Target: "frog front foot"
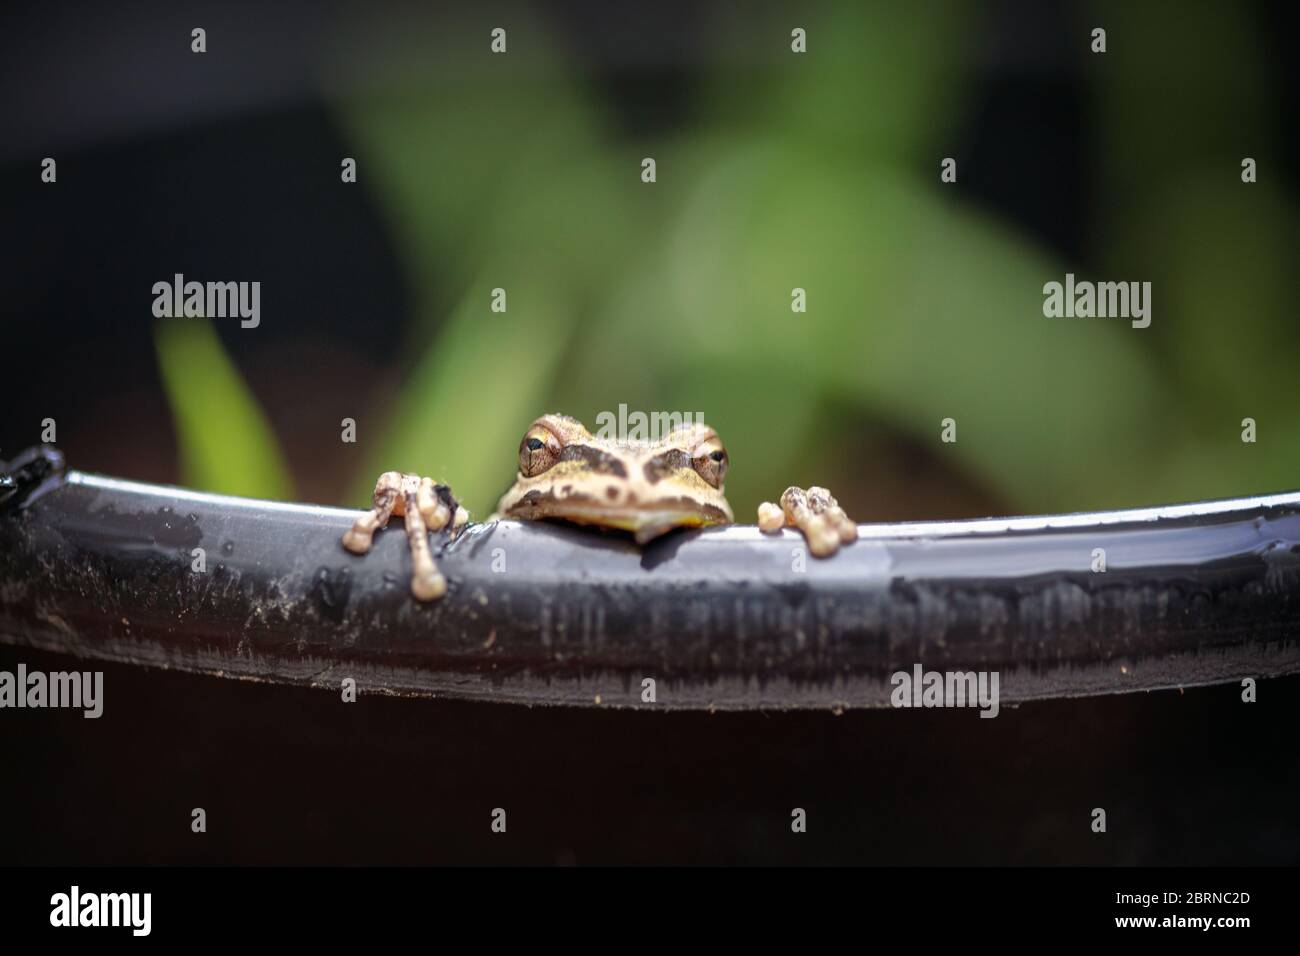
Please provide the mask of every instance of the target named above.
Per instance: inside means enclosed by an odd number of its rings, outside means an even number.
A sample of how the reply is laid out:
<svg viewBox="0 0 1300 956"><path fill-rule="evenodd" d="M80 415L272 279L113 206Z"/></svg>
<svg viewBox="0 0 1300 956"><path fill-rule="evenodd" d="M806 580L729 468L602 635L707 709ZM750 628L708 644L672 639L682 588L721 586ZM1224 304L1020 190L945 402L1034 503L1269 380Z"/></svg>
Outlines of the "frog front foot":
<svg viewBox="0 0 1300 956"><path fill-rule="evenodd" d="M805 538L810 552L816 557L827 557L837 552L841 546L857 539L857 525L850 519L827 489L815 486L807 489L791 486L782 494L779 505L764 501L758 508L758 525L763 532L775 532L788 525L795 526Z"/></svg>
<svg viewBox="0 0 1300 956"><path fill-rule="evenodd" d="M416 600L427 601L443 597L448 583L439 570L430 550L427 531L440 531L449 525L454 533L466 524L469 515L455 498L447 485L437 484L430 478L396 472L386 472L379 477L374 491L373 508L356 519L353 525L342 537L343 547L356 554L366 554L371 547L375 532L386 525L391 515L403 516L413 565L411 591Z"/></svg>

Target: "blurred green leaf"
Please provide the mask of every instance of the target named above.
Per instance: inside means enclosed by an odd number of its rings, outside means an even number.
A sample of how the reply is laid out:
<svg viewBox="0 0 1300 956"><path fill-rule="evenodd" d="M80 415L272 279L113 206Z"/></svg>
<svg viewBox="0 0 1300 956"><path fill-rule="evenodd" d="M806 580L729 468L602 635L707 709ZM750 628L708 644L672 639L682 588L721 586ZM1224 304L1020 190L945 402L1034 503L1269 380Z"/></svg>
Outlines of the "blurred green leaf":
<svg viewBox="0 0 1300 956"><path fill-rule="evenodd" d="M946 142L970 88L960 76L977 7L946 0L918 0L912 3L826 3L802 5L797 9L757 8L741 19L729 8L719 8L720 21L710 31L716 46L701 126L734 130L739 122L784 146L804 146L827 156L920 161L937 170L936 148ZM796 25L806 30L807 53L791 52L791 31Z"/></svg>
<svg viewBox="0 0 1300 956"><path fill-rule="evenodd" d="M955 464L1028 508L1102 507L1143 497L1151 466L1165 450L1151 436L1172 413L1168 384L1143 369L1138 339L1125 323L1071 323L1042 316L1042 284L1067 270L976 210L946 201L890 165L863 166L761 140L677 159L697 188L652 270L610 303L605 322L578 341L585 383L616 395L620 380L640 383L634 393L661 407L702 410L727 438L736 466L731 480L742 503L751 491L764 495L837 443L853 443L853 435L819 421L828 399L856 404L861 418L884 422L937 448ZM940 421L948 416L958 420L958 443L939 445ZM791 289L807 289L808 312L791 312ZM1098 448L1108 448L1105 479L1097 480ZM764 475L741 472L745 459ZM635 356L620 365L607 356Z"/></svg>
<svg viewBox="0 0 1300 956"><path fill-rule="evenodd" d="M1105 4L1101 17L1110 27L1110 51L1093 64L1097 162L1101 175L1095 243L1099 267L1110 277L1152 281L1154 307L1152 327L1141 334L1150 368L1176 380L1180 413L1163 438L1171 449L1152 476L1171 497L1211 497L1290 488L1296 484L1295 448L1300 422L1295 386L1300 356L1290 292L1300 220L1294 201L1278 178L1286 163L1273 134L1278 107L1274 84L1257 52L1264 39L1238 5L1163 3ZM1260 436L1254 445L1241 442L1241 420L1255 418ZM1241 160L1248 155L1258 163L1258 182L1242 183ZM1187 64L1185 69L1162 68L1160 64Z"/></svg>
<svg viewBox="0 0 1300 956"><path fill-rule="evenodd" d="M416 361L388 418L389 424L354 486L358 500L368 500L376 474L391 469L419 472L448 481L477 516L491 510L513 473L517 443L529 421L552 405L571 342L593 315L602 289L617 277L663 201L639 182L639 159L634 152L619 156L599 141L600 116L584 99L544 31L524 18L512 21L509 41L525 52L491 59L485 43L475 85L458 86L460 74L476 55L405 69L401 95L339 97L339 115L375 174L374 189L397 230L417 318L410 350ZM508 311L495 314L489 307L493 287L507 291Z"/></svg>
<svg viewBox="0 0 1300 956"><path fill-rule="evenodd" d="M371 456L367 470L357 478L353 497L360 502L369 501L376 477L385 470L424 474L450 484L467 508L479 519L489 512L514 473L517 445L527 424L539 414L567 340L572 313L561 300L551 299L546 283L515 285L507 314L488 311L488 287L475 288L451 317L434 347L427 349L404 387L399 404L389 413L393 423Z"/></svg>
<svg viewBox="0 0 1300 956"><path fill-rule="evenodd" d="M491 59L484 43L458 38L446 58L415 55L364 94L342 86L340 114L399 239L416 318L406 350L414 366L356 493L368 498L375 473L395 467L448 479L481 515L510 478L518 435L536 413L561 410L585 419L616 407L700 412L726 436L734 464L728 487L739 515L792 482L813 483L822 471L849 475L863 424L911 439L996 496L1026 510L1077 510L1225 494L1283 483L1284 437L1300 433L1292 398L1295 348L1278 325L1295 217L1276 193L1235 194L1236 161L1216 173L1224 183L1164 176L1151 130L1204 156L1225 129L1246 133L1251 124L1222 115L1205 125L1200 102L1223 112L1258 83L1229 63L1191 73L1202 86L1232 73L1234 92L1181 97L1169 110L1171 71L1151 64L1152 41L1172 63L1222 33L1233 59L1249 58L1236 12L1198 12L1174 42L1151 33L1183 16L1114 13L1107 57L1079 56L1096 75L1116 138L1104 153L1116 206L1085 266L1058 260L937 181L939 163L972 87L964 74L973 8L942 2L903 12L887 5L807 8L796 20L808 30L809 54L790 54L788 20L757 13L716 25L717 55L694 120L672 132L608 139L605 121L536 23L510 31L525 56ZM1053 320L1042 316L1042 284L1102 263L1113 280L1156 280L1154 328L1135 332L1122 320ZM1234 422L1257 406L1270 420L1270 449L1241 449ZM1223 315L1237 308L1257 334L1227 340ZM659 182L647 187L636 175L646 154L657 159ZM490 288L508 289L509 313L489 312ZM941 419L957 419L958 443L938 443ZM1211 404L1229 395L1249 409L1211 414ZM791 313L793 287L807 289L808 312Z"/></svg>
<svg viewBox="0 0 1300 956"><path fill-rule="evenodd" d="M291 477L273 432L256 401L223 350L211 322L203 319L164 320L155 325L155 344L164 386L168 397L180 446L183 481L188 485L212 492L287 500L295 498Z"/></svg>

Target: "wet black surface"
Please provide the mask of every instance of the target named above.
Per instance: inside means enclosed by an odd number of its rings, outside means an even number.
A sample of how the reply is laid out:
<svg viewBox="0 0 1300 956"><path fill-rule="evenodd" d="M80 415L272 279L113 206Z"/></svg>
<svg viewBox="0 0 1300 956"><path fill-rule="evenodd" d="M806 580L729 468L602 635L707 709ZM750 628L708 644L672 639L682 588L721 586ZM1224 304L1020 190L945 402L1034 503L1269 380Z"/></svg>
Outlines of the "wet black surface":
<svg viewBox="0 0 1300 956"><path fill-rule="evenodd" d="M65 473L66 467L64 455L52 446L42 445L26 449L9 461L0 460L0 513L14 514L46 491L59 486Z"/></svg>
<svg viewBox="0 0 1300 956"><path fill-rule="evenodd" d="M346 553L339 540L353 513L216 498L159 486L125 485L80 475L0 519L0 638L10 643L146 665L334 687L346 675L368 689L485 700L640 707L643 679L657 681L656 709L885 706L893 673L922 663L927 669L998 671L1003 701L1164 688L1300 671L1300 504L1241 504L1222 514L1149 520L998 532L958 530L868 534L828 561L801 558L803 541L792 531L772 538L744 528L675 533L642 552L625 536L554 525L509 522L473 526L454 542L442 533L433 539L451 589L441 601L420 604L409 595L410 559L401 529L382 531L366 557ZM1097 548L1108 555L1105 574L1091 570Z"/></svg>

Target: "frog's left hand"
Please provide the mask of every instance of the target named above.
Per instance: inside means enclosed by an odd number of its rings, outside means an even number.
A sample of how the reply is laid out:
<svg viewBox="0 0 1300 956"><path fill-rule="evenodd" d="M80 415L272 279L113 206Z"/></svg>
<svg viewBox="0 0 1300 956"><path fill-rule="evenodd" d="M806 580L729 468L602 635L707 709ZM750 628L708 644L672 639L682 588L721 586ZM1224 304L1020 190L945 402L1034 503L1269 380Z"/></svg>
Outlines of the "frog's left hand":
<svg viewBox="0 0 1300 956"><path fill-rule="evenodd" d="M446 591L447 583L432 557L427 538L427 530L438 531L450 524L454 533L468 522L468 514L451 493L449 486L434 483L430 478L396 472L386 472L379 477L375 488L372 509L358 518L342 539L343 546L355 554L366 554L372 545L374 533L385 525L391 515L403 516L413 564L411 590L416 600L425 601L440 598Z"/></svg>
<svg viewBox="0 0 1300 956"><path fill-rule="evenodd" d="M758 508L758 525L763 532L775 532L787 525L794 525L805 537L810 552L816 557L827 557L837 552L841 545L856 540L858 535L856 524L850 519L827 489L815 486L807 489L791 486L782 494L779 505L764 501Z"/></svg>

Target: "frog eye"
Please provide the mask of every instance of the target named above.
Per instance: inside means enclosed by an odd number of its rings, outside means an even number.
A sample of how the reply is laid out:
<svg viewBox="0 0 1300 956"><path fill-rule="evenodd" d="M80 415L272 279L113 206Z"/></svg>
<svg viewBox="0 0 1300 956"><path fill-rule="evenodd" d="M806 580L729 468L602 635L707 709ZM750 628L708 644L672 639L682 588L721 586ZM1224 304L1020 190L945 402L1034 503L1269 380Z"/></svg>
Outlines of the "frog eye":
<svg viewBox="0 0 1300 956"><path fill-rule="evenodd" d="M726 451L717 439L710 439L696 448L692 456L692 464L696 472L711 486L715 488L721 488L724 480L728 465L728 457Z"/></svg>
<svg viewBox="0 0 1300 956"><path fill-rule="evenodd" d="M522 476L528 478L535 477L550 469L559 458L561 447L559 439L546 427L536 424L524 435L519 447L519 470Z"/></svg>

